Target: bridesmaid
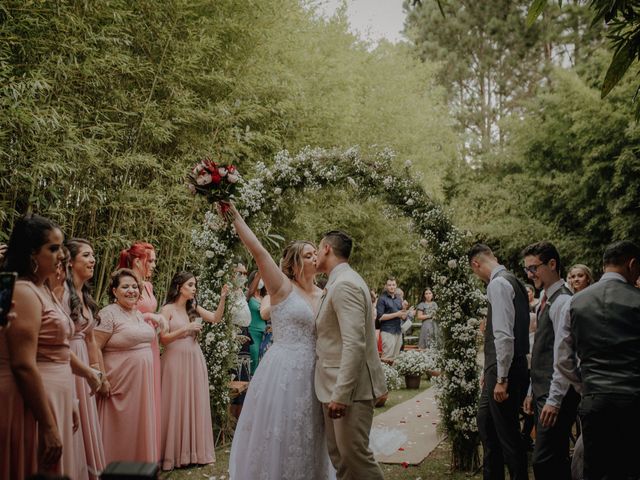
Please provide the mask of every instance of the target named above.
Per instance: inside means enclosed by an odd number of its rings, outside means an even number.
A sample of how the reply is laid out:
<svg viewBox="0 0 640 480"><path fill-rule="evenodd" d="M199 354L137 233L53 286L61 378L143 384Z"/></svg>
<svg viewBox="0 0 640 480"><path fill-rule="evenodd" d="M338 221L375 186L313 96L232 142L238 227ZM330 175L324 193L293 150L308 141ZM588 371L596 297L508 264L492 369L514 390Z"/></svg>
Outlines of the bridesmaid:
<svg viewBox="0 0 640 480"><path fill-rule="evenodd" d="M211 418L207 366L198 341L198 334L202 329L202 320L211 323L221 322L224 311L226 298L228 291L226 285L222 289L220 302L214 314L197 305L195 299L197 284L194 275L188 272L180 272L173 277L162 312L169 325L169 330L161 334L160 339L165 348L162 358L162 439L161 462L163 471L191 464L209 464L215 461L213 433Z"/></svg>
<svg viewBox="0 0 640 480"><path fill-rule="evenodd" d="M140 285L137 275L130 269L119 269L111 275L109 295L113 302L98 312L100 324L95 327L94 332L97 345L102 351L105 370L111 385L108 396L98 398L98 411L102 434L106 464L115 461L132 461L154 463L160 458L157 446L157 429L153 381L153 357L150 345L155 337L154 329L144 321L142 314L136 309L140 294Z"/></svg>
<svg viewBox="0 0 640 480"><path fill-rule="evenodd" d="M104 374L104 366L101 355L96 343L93 330L99 319L97 315L98 307L90 292L88 283L93 276L96 262L91 244L86 240L79 238L72 238L65 243L70 255L69 271L63 298L63 306L76 325L76 331L70 342L71 349L82 363L90 366L99 373L101 381L98 385L97 393L104 395L108 394L110 387L109 381ZM104 452L95 396L91 393L97 389L76 376L76 392L79 402L79 413L87 468L90 480L98 480L101 472L105 466Z"/></svg>
<svg viewBox="0 0 640 480"><path fill-rule="evenodd" d="M22 479L39 471L55 475L68 475L75 479L76 467L73 444L73 431L77 423L77 414L74 410L74 387L70 364L69 340L74 330L72 322L61 310L46 282L49 277L55 274L57 264L63 260L63 235L59 227L48 219L37 215L29 215L17 221L11 235L5 261L5 270L17 272L19 277L14 290L15 318L0 334L0 479Z"/></svg>
<svg viewBox="0 0 640 480"><path fill-rule="evenodd" d="M249 346L249 350L251 361L251 375L253 376L258 365L260 356L260 348L266 329L266 323L261 316L260 312L262 300L266 294L266 290L263 283L259 271L255 270L250 273L248 280L249 287L246 296L251 314L251 322L248 329L252 342Z"/></svg>
<svg viewBox="0 0 640 480"><path fill-rule="evenodd" d="M136 242L130 248L121 251L118 268L127 268L133 270L141 282L140 297L137 308L143 315L144 320L156 330L166 330L166 322L162 316L155 313L158 309L158 302L154 294L152 285L150 281L156 266L156 253L152 244L145 242ZM153 360L154 377L153 378L155 409L157 417L156 422L159 428L161 424L161 370L160 351L157 336L154 336L151 345ZM157 434L157 442L158 452L161 452L161 433L158 427Z"/></svg>

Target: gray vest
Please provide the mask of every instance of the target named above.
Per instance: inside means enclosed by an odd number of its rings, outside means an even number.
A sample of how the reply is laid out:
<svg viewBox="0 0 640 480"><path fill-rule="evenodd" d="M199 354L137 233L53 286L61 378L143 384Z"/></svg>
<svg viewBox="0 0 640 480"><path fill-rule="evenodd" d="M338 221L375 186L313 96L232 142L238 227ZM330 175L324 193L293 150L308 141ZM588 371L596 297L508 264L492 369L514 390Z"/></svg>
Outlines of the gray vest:
<svg viewBox="0 0 640 480"><path fill-rule="evenodd" d="M538 312L537 325L535 336L534 344L532 349L530 374L533 394L536 399L541 398L548 395L553 374L554 348L555 335L552 322L550 316L550 309L553 302L561 295L572 295L571 291L563 284L552 296L548 298L543 310Z"/></svg>
<svg viewBox="0 0 640 480"><path fill-rule="evenodd" d="M496 275L505 278L512 286L515 294L513 302L515 307L514 338L514 359L520 357L524 358L528 352L529 348L528 330L529 326L529 310L528 295L525 287L517 278L514 274L506 270L502 270ZM484 370L486 371L497 365L497 361L495 345L495 338L493 333L492 320L492 308L489 302L486 325L484 335Z"/></svg>
<svg viewBox="0 0 640 480"><path fill-rule="evenodd" d="M640 395L640 290L627 283L616 280L600 281L575 295L571 304L571 333L574 338L576 351L581 363L581 372L584 394L625 394Z"/></svg>

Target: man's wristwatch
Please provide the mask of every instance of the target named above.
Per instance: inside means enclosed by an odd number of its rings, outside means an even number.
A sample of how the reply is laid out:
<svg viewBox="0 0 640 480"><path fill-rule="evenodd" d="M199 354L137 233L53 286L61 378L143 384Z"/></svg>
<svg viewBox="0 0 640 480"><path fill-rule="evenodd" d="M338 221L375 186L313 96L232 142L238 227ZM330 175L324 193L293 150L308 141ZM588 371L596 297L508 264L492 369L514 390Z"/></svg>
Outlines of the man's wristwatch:
<svg viewBox="0 0 640 480"><path fill-rule="evenodd" d="M508 383L508 377L498 377L497 380L497 384L501 384Z"/></svg>

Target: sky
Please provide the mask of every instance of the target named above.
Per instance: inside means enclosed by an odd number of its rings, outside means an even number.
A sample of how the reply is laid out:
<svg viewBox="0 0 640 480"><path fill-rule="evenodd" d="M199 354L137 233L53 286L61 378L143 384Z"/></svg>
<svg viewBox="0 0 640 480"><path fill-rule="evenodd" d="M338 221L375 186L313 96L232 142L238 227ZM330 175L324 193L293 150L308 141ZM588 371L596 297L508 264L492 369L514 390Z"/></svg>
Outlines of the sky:
<svg viewBox="0 0 640 480"><path fill-rule="evenodd" d="M363 39L375 42L383 38L395 43L405 39L400 33L406 16L402 8L403 0L346 0L347 6L347 13L352 31L357 34ZM326 15L332 15L344 0L317 0L320 10Z"/></svg>

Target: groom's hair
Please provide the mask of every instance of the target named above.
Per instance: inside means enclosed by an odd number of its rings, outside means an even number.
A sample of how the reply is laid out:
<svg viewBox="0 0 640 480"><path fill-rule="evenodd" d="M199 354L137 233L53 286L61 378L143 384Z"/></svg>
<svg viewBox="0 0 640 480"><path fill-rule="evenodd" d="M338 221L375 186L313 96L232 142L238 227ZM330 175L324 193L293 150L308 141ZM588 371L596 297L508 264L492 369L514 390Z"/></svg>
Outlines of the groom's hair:
<svg viewBox="0 0 640 480"><path fill-rule="evenodd" d="M353 241L351 237L343 231L337 230L333 230L324 234L322 240L331 246L335 255L340 258L348 260L352 251Z"/></svg>

